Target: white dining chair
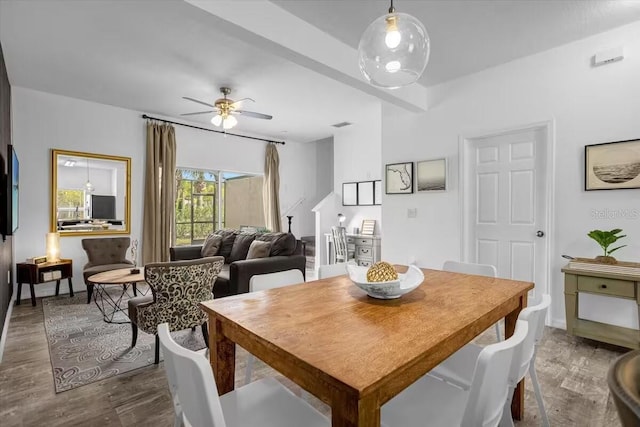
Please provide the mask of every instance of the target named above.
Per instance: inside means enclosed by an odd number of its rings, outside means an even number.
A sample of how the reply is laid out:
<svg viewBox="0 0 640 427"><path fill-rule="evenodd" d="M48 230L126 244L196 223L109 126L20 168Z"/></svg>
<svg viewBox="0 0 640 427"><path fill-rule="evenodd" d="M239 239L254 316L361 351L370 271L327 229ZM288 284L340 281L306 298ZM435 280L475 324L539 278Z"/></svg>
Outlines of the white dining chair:
<svg viewBox="0 0 640 427"><path fill-rule="evenodd" d="M483 264L466 263L455 261L449 261L444 262L442 269L446 271L465 274L476 275L491 277L496 277L497 273L496 269L493 265ZM501 339L501 335L499 321L495 325L495 332L499 342Z"/></svg>
<svg viewBox="0 0 640 427"><path fill-rule="evenodd" d="M539 304L525 308L520 313L517 319L528 322L529 330L523 346L523 350L514 376L509 378L509 392L504 411L501 426L513 426L510 409L513 393L516 386L525 376L529 371L543 426L548 427L549 423L542 396L535 368L535 362L537 351L537 347L543 335L545 323L545 319L551 300L549 295L543 295ZM473 376L473 368L482 350L481 346L471 343L465 346L427 374L464 389L470 389Z"/></svg>
<svg viewBox="0 0 640 427"><path fill-rule="evenodd" d="M346 263L335 263L337 264L321 265L319 267L318 274L318 278L321 279L338 276L347 274Z"/></svg>
<svg viewBox="0 0 640 427"><path fill-rule="evenodd" d="M210 364L202 355L178 345L171 337L168 324L164 323L158 326L158 332L165 359L164 363L169 383L177 397L181 411L181 422L183 426L244 427L326 427L330 425L329 420L303 400L297 397L273 378L265 378L220 396L216 393L217 388Z"/></svg>
<svg viewBox="0 0 640 427"><path fill-rule="evenodd" d="M250 278L249 285L250 292L258 291L276 288L305 282L302 272L297 269L293 269L279 272L255 275ZM245 373L245 384L249 384L251 381L252 372L254 363L254 356L249 353L246 364Z"/></svg>
<svg viewBox="0 0 640 427"><path fill-rule="evenodd" d="M179 401L178 392L177 394L178 385L175 371L165 361L165 370L174 409L174 427L184 427L184 421L182 408ZM167 324L167 333L169 333L169 329ZM158 332L158 336L162 342L162 340Z"/></svg>
<svg viewBox="0 0 640 427"><path fill-rule="evenodd" d="M348 247L345 227L340 227L332 226L332 237L336 263L344 263L348 261L349 257Z"/></svg>
<svg viewBox="0 0 640 427"><path fill-rule="evenodd" d="M508 379L517 370L514 361L519 359L522 346L528 330L528 322L517 320L514 334L508 339L488 346L482 349L475 364L470 388L466 390L431 376L425 375L381 407L381 425L388 427L423 427L427 425L431 427L450 427L454 426L471 427L483 426L488 427L497 426L501 418L508 391Z"/></svg>

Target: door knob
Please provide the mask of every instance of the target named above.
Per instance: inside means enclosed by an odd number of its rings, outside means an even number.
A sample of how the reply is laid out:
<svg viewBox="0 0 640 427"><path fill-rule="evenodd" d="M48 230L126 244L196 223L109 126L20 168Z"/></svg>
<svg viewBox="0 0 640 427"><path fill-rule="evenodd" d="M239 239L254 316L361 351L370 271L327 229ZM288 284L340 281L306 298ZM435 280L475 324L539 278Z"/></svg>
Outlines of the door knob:
<svg viewBox="0 0 640 427"><path fill-rule="evenodd" d="M539 230L536 232L536 236L538 237L542 237L546 234L543 231Z"/></svg>

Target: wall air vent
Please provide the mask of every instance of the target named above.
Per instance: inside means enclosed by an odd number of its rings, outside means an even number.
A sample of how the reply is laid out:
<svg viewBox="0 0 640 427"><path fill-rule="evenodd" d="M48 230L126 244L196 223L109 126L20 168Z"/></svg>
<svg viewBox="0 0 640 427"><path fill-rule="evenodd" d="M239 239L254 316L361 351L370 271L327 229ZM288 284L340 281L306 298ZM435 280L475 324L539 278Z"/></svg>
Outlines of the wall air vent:
<svg viewBox="0 0 640 427"><path fill-rule="evenodd" d="M331 125L332 126L336 128L340 128L352 125L352 123L350 122L345 122L347 121L343 122L342 122Z"/></svg>

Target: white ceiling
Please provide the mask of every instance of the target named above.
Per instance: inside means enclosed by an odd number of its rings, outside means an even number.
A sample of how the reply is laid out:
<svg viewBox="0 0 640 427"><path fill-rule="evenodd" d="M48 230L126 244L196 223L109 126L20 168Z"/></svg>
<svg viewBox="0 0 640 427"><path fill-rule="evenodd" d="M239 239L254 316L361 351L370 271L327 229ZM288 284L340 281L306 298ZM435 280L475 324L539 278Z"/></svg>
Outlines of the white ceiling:
<svg viewBox="0 0 640 427"><path fill-rule="evenodd" d="M359 123L363 104L378 102L373 97L337 81L225 34L216 17L180 0L146 1L0 0L0 37L11 84L34 89L145 112L179 118L179 114L207 109L180 97L188 96L212 103L219 96L218 87L227 85L233 88L232 99L251 97L257 102L244 104L243 109L274 115L271 121L240 117L235 131L257 133L278 139L310 141L330 136L335 129L329 125L344 121ZM455 78L640 19L640 1L455 1L422 1L396 0L396 9L415 15L425 23L432 39L432 55L422 83L428 85ZM355 47L364 28L389 7L385 1L290 1L276 0L275 4L350 45ZM207 125L212 116L206 115L187 118ZM304 38L303 33L290 36Z"/></svg>
<svg viewBox="0 0 640 427"><path fill-rule="evenodd" d="M640 0L490 0L395 0L394 5L397 11L412 14L424 24L431 39L431 57L420 83L429 86L476 72L617 27L640 19ZM271 0L277 5L356 49L361 35L371 21L388 12L389 1L281 0Z"/></svg>
<svg viewBox="0 0 640 427"><path fill-rule="evenodd" d="M244 102L243 109L274 115L271 121L241 117L233 132L256 133L277 139L311 141L331 136L334 129L329 125L344 121L358 122L362 104L377 101L372 97L279 57L271 55L216 30L215 19L209 14L180 0L146 1L2 1L0 5L0 37L11 84L62 95L131 109L153 114L179 118L181 113L202 111L208 108L181 98L187 96L211 103L221 96L219 86L230 86L233 90L230 99L252 97L256 102ZM210 125L211 114L186 119Z"/></svg>

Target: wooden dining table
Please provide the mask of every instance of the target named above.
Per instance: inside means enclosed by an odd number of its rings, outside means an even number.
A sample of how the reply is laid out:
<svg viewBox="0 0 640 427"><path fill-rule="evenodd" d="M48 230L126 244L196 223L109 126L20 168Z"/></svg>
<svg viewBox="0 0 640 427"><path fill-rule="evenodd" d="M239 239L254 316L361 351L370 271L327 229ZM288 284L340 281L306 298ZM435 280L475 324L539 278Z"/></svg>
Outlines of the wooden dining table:
<svg viewBox="0 0 640 427"><path fill-rule="evenodd" d="M527 292L534 288L534 283L424 269L424 281L419 287L398 299L382 300L372 298L355 286L346 275L274 289L244 294L204 302L200 305L209 315L210 362L220 396L234 389L236 343L330 406L332 427L379 427L381 406L499 320L505 318L505 337L513 334L518 313L527 305ZM519 420L523 414L524 385L522 381L515 390L511 413Z"/></svg>

